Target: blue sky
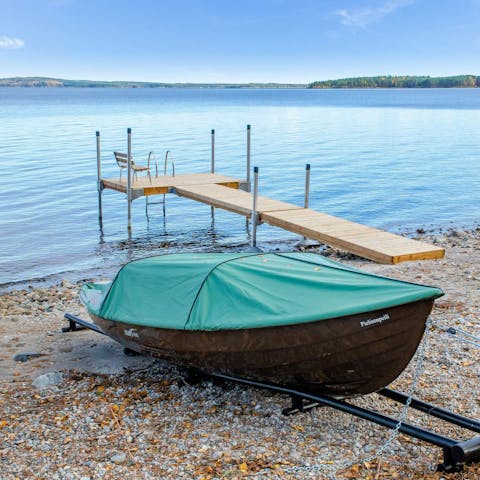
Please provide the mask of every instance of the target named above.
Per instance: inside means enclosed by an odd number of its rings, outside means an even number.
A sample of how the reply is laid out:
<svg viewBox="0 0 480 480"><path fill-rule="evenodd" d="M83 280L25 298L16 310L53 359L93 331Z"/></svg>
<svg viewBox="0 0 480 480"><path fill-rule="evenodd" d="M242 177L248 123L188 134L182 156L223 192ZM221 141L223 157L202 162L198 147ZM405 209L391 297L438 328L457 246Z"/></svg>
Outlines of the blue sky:
<svg viewBox="0 0 480 480"><path fill-rule="evenodd" d="M380 74L428 74L434 76L470 73L480 75L480 0L168 0L0 0L0 77L21 76L45 76L76 79L153 81L166 82L285 82L307 83L316 80Z"/></svg>

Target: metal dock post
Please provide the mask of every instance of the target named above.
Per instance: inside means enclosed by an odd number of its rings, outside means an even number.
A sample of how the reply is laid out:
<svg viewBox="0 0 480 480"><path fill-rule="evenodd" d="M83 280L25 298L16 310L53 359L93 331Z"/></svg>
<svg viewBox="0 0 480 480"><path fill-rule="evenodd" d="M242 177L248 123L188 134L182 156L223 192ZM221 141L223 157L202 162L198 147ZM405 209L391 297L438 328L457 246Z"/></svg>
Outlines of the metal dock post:
<svg viewBox="0 0 480 480"><path fill-rule="evenodd" d="M306 163L305 189L304 202L304 207L305 209L309 208L309 201L310 181L310 171L311 165Z"/></svg>
<svg viewBox="0 0 480 480"><path fill-rule="evenodd" d="M215 173L215 129L212 129L211 132L211 174ZM216 207L211 206L211 211L212 221L214 220L215 208Z"/></svg>
<svg viewBox="0 0 480 480"><path fill-rule="evenodd" d="M104 227L103 226L102 198L103 184L101 178L101 160L100 137L100 132L96 130L96 143L97 165L97 180L98 200L99 216L99 220L100 228Z"/></svg>
<svg viewBox="0 0 480 480"><path fill-rule="evenodd" d="M305 182L304 205L305 209L309 208L309 201L310 181L310 169L311 165L306 163ZM306 236L303 236L303 244L307 244L308 241Z"/></svg>
<svg viewBox="0 0 480 480"><path fill-rule="evenodd" d="M127 227L130 232L132 227L131 224L131 214L132 194L132 190L131 179L132 181L131 170L132 157L131 150L131 128L128 128L127 131L127 192L128 214L128 222Z"/></svg>
<svg viewBox="0 0 480 480"><path fill-rule="evenodd" d="M215 171L215 131L213 128L211 131L211 173L214 173Z"/></svg>
<svg viewBox="0 0 480 480"><path fill-rule="evenodd" d="M251 191L250 167L251 161L251 126L249 123L247 126L247 157L246 174L247 192Z"/></svg>
<svg viewBox="0 0 480 480"><path fill-rule="evenodd" d="M311 165L306 163L305 178L304 203L304 209L307 210L309 209L309 205L310 183L310 175ZM318 244L318 242L307 237L307 236L303 235L302 240L296 246L302 247L306 247L313 246Z"/></svg>
<svg viewBox="0 0 480 480"><path fill-rule="evenodd" d="M252 228L251 247L256 249L256 234L258 219L257 207L258 187L258 167L254 166L254 187L253 196L252 219Z"/></svg>

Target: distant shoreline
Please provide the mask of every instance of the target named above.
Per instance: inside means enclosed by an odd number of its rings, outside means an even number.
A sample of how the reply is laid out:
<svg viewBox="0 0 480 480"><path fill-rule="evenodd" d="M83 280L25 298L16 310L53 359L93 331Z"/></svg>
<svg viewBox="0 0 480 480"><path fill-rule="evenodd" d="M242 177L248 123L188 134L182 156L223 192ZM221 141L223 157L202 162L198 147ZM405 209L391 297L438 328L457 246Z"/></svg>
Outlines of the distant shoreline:
<svg viewBox="0 0 480 480"><path fill-rule="evenodd" d="M480 88L480 76L470 75L457 75L455 76L436 77L424 76L391 76L357 77L332 80L325 80L302 84L290 83L262 83L258 82L246 83L176 83L154 82L117 81L74 80L45 77L12 77L0 79L0 87L25 88L146 88L154 89L181 88L228 89L363 89L438 88Z"/></svg>
<svg viewBox="0 0 480 480"><path fill-rule="evenodd" d="M271 83L180 83L148 82L124 81L104 81L82 80L72 80L43 77L12 77L0 79L0 87L27 88L127 88L149 88L153 89L184 88L226 89L272 89L279 88L304 89L308 87L308 84Z"/></svg>

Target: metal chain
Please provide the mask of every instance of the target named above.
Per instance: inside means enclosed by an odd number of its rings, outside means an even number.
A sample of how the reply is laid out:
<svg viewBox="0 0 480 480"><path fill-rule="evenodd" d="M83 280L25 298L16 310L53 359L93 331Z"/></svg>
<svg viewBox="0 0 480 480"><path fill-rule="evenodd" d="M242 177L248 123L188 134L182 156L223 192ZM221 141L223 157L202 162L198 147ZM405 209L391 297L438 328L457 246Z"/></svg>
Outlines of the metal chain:
<svg viewBox="0 0 480 480"><path fill-rule="evenodd" d="M399 432L402 425L406 418L410 404L411 404L420 376L423 370L424 363L426 356L426 351L427 341L431 333L432 320L428 318L426 325L424 338L418 352L416 367L413 376L408 397L403 407L395 429L392 430L389 437L383 445L373 455L363 461L370 461L380 456L391 444Z"/></svg>
<svg viewBox="0 0 480 480"><path fill-rule="evenodd" d="M453 336L458 340L475 346L480 349L480 337L478 337L463 330L456 328L451 327L444 331ZM467 338L461 338L463 337L469 337Z"/></svg>
<svg viewBox="0 0 480 480"><path fill-rule="evenodd" d="M294 466L283 469L284 473L294 473L303 472L308 473L319 472L328 475L328 479L337 480L337 474L339 470L344 470L358 463L369 462L379 457L388 449L399 433L401 426L405 420L417 386L420 375L423 371L424 361L426 357L426 351L427 341L432 331L431 327L433 323L430 317L426 322L425 331L422 342L417 352L417 359L408 396L400 414L398 421L394 429L392 429L389 436L382 446L377 449L374 453L368 456L359 458L355 461L351 461L335 465L331 462L322 464ZM255 477L274 473L268 468L255 473Z"/></svg>

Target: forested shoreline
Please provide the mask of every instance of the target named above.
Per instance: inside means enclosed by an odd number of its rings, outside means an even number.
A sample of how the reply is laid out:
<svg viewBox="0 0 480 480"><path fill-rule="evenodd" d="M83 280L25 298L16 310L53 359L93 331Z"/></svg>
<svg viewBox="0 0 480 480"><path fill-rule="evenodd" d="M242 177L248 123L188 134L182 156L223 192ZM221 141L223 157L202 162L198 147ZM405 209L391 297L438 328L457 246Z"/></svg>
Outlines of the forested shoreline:
<svg viewBox="0 0 480 480"><path fill-rule="evenodd" d="M455 76L436 77L424 76L385 76L363 77L356 77L332 80L318 81L309 84L308 88L475 88L480 87L480 76L470 75L459 75Z"/></svg>

